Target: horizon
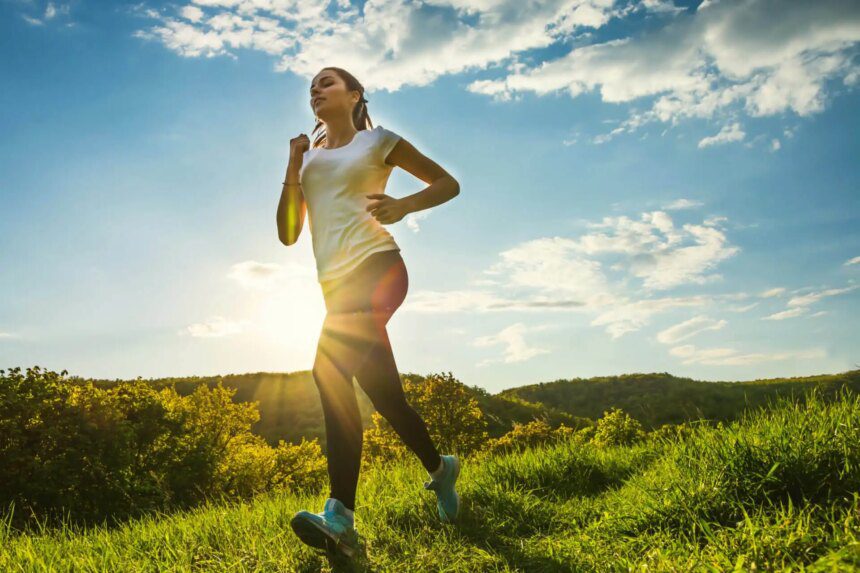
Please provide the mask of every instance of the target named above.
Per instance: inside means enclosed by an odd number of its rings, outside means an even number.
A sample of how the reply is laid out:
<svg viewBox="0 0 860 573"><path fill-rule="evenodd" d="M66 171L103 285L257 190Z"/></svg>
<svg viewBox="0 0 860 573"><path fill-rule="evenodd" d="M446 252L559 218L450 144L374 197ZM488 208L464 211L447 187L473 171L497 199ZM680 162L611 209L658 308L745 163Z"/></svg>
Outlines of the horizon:
<svg viewBox="0 0 860 573"><path fill-rule="evenodd" d="M462 190L452 201L386 226L402 249L410 280L406 300L387 325L399 373L445 372L491 393L550 380L659 373L705 382L817 376L857 370L860 251L860 142L856 136L860 113L860 4L840 1L773 2L565 0L535 4L526 12L511 0L482 3L453 0L289 4L226 0L106 3L3 0L0 4L0 71L4 78L0 149L0 266L0 367L40 367L101 380L309 372L325 312L307 227L291 248L279 243L274 219L291 138L314 127L307 89L317 70L331 64L349 69L366 87L370 119L402 136L456 177ZM401 198L427 186L399 168L394 170L385 193Z"/></svg>

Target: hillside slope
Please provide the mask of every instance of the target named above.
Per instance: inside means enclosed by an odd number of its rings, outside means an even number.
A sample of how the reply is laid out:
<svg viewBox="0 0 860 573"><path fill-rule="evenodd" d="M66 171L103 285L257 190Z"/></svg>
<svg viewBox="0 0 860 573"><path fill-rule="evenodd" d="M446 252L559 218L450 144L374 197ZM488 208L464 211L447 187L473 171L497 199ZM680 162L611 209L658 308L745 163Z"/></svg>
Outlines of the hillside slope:
<svg viewBox="0 0 860 573"><path fill-rule="evenodd" d="M332 569L340 571L554 572L700 571L857 571L860 564L860 402L856 395L828 403L815 400L756 412L750 418L723 428L699 427L687 441L650 443L604 449L570 440L513 454L464 461L458 488L463 499L462 513L457 524L440 524L435 509L435 496L420 486L427 474L415 459L368 468L361 476L355 516L363 548L352 566ZM320 509L327 492L316 495L270 494L250 503L208 506L181 513L151 516L111 529L49 531L30 535L15 535L0 521L0 571L331 571L326 558L297 540L288 523L298 509Z"/></svg>
<svg viewBox="0 0 860 573"><path fill-rule="evenodd" d="M743 411L764 406L778 395L803 397L816 387L823 396L831 397L844 386L860 392L860 369L837 374L790 378L779 378L737 382L706 382L672 376L667 373L632 374L584 379L579 378L527 385L502 391L496 396L510 398L514 397L538 404L548 405L573 416L598 419L611 407L619 407L641 422L648 429L667 423L677 424L688 420L703 419L726 421L737 419Z"/></svg>

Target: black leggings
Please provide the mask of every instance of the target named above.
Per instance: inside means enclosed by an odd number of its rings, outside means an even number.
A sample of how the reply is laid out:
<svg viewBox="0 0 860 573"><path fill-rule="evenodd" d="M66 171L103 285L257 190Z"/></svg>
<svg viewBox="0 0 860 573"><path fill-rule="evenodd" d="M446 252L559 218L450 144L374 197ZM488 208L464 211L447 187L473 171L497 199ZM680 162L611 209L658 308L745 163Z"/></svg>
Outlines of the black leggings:
<svg viewBox="0 0 860 573"><path fill-rule="evenodd" d="M408 289L408 275L399 251L391 250L371 254L347 275L323 285L323 293L327 311L319 341L312 373L318 389L325 418L326 436L326 452L330 482L330 497L338 499L350 510L354 509L363 440L363 429L352 380L354 376L379 413L384 416L408 447L417 455L429 473L437 468L441 458L432 441L424 421L406 400L386 329L387 322L404 300Z"/></svg>

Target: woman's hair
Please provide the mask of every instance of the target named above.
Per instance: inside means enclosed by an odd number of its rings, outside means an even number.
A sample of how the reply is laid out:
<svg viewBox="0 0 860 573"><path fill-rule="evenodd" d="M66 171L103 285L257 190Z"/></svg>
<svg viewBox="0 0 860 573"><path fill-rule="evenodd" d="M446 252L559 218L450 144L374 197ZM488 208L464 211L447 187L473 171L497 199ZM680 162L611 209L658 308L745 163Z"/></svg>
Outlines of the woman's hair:
<svg viewBox="0 0 860 573"><path fill-rule="evenodd" d="M332 70L345 82L347 91L359 90L360 94L360 98L353 108L352 117L353 123L357 130L373 129L373 125L370 119L366 105L367 101L364 97L364 88L361 84L352 74L341 68L332 66L328 66L321 69L320 71L327 70ZM326 141L326 134L323 127L324 123L320 120L316 124L311 134L320 130L320 133L312 144L312 148L322 147Z"/></svg>

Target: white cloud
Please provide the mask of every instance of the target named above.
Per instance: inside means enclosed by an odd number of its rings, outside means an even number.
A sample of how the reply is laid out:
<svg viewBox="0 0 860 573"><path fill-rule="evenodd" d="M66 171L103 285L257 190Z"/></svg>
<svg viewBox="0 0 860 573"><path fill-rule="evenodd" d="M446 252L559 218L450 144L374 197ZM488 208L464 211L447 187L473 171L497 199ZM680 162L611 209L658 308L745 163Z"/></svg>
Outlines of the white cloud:
<svg viewBox="0 0 860 573"><path fill-rule="evenodd" d="M735 123L723 127L717 135L705 137L698 142L698 148L704 148L709 146L725 144L731 142L743 141L745 133L741 128L739 123L735 122Z"/></svg>
<svg viewBox="0 0 860 573"><path fill-rule="evenodd" d="M461 290L443 291L421 290L409 295L400 310L427 313L473 312L516 311L579 310L586 304L576 299L561 297L552 297L539 295L527 297L506 297L495 294L489 291L475 290Z"/></svg>
<svg viewBox="0 0 860 573"><path fill-rule="evenodd" d="M763 320L783 320L797 317L807 312L806 308L799 307L791 309L782 311L763 317Z"/></svg>
<svg viewBox="0 0 860 573"><path fill-rule="evenodd" d="M763 292L759 295L762 298L769 298L773 297L780 296L785 293L786 289L783 287L777 287L770 289Z"/></svg>
<svg viewBox="0 0 860 573"><path fill-rule="evenodd" d="M716 320L700 315L672 326L658 333L657 340L664 344L673 344L692 337L702 332L721 329L727 324L727 320Z"/></svg>
<svg viewBox="0 0 860 573"><path fill-rule="evenodd" d="M347 0L200 0L180 5L164 14L147 8L134 11L157 22L134 35L159 42L186 57L236 56L238 49L257 50L274 56L277 69L310 78L325 65L343 66L358 76L369 91L427 85L443 75L485 72L487 76L471 81L466 89L502 101L518 101L525 92L541 95L565 93L572 97L596 91L605 103L625 104L648 98L645 108L632 109L628 117L608 133L592 138L597 144L655 121L673 125L686 118L712 118L730 129L717 139L705 138L703 144L739 140L742 132L736 127L739 114L754 117L781 115L788 111L804 117L822 111L828 103L827 81L840 78L847 89L859 84L860 72L851 51L860 39L860 4L852 0L761 0L705 2L692 12L667 0L548 0L525 3L515 0L369 0L360 8ZM601 29L612 19L626 20L644 10L659 18L638 35L589 44L587 30ZM575 36L574 47L563 56L550 60L535 55L538 50L563 45Z"/></svg>
<svg viewBox="0 0 860 573"><path fill-rule="evenodd" d="M649 323L653 316L671 309L681 307L694 307L706 304L711 301L707 297L699 296L689 297L668 297L657 299L626 300L614 303L589 323L593 326L605 326L605 330L614 340L628 333L637 331Z"/></svg>
<svg viewBox="0 0 860 573"><path fill-rule="evenodd" d="M662 209L667 210L677 210L690 209L699 207L703 206L703 203L699 201L691 200L684 198L680 198L668 204L663 206Z"/></svg>
<svg viewBox="0 0 860 573"><path fill-rule="evenodd" d="M777 151L782 148L781 147L781 143L779 139L775 138L774 137L771 141L771 150L773 151Z"/></svg>
<svg viewBox="0 0 860 573"><path fill-rule="evenodd" d="M201 323L190 324L186 329L179 332L180 335L188 334L193 337L214 338L227 336L240 333L244 330L248 323L247 321L235 321L229 320L221 316L214 316Z"/></svg>
<svg viewBox="0 0 860 573"><path fill-rule="evenodd" d="M704 284L719 279L719 275L709 274L720 261L735 254L738 249L729 245L722 230L702 225L687 224L677 229L670 216L662 211L644 212L637 221L627 217L605 217L599 222L584 222L588 231L577 237L546 237L529 240L501 252L497 261L484 270L489 279L472 281L473 285L487 288L440 291L421 291L411 294L402 308L407 310L430 313L447 312L532 311L574 311L595 315L590 325L603 327L614 339L640 329L649 323L652 317L673 308L703 306L719 298L731 299L746 298L747 294L731 295L642 298L628 296L629 282L640 282L642 291L658 291L684 285ZM619 278L607 274L606 269L622 274Z"/></svg>
<svg viewBox="0 0 860 573"><path fill-rule="evenodd" d="M420 230L418 222L421 220L426 219L430 213L430 209L411 213L410 213L405 217L405 221L408 228L412 230L413 232L418 233Z"/></svg>
<svg viewBox="0 0 860 573"><path fill-rule="evenodd" d="M739 313L748 311L758 306L759 302L753 302L753 303L743 306L728 307L728 311Z"/></svg>
<svg viewBox="0 0 860 573"><path fill-rule="evenodd" d="M7 339L18 338L18 335L8 332L0 332L0 339Z"/></svg>
<svg viewBox="0 0 860 573"><path fill-rule="evenodd" d="M203 17L204 13L199 7L190 5L189 6L185 6L180 9L180 13L182 17L193 22L199 22Z"/></svg>
<svg viewBox="0 0 860 573"><path fill-rule="evenodd" d="M708 2L707 8L678 15L663 26L639 35L575 48L566 55L551 61L541 61L499 79L472 82L470 90L507 100L517 93L530 92L540 95L564 91L572 97L595 91L607 103L627 103L649 97L650 108L642 112L634 111L617 127L594 142L604 142L620 133L631 132L650 122L676 123L687 118L711 118L734 123L739 114L757 117L793 112L803 117L822 111L826 105L825 82L842 76L852 85L858 69L852 60L852 50L860 38L860 4L851 0L780 0L753 0L743 1ZM725 134L737 138L741 132L735 130Z"/></svg>
<svg viewBox="0 0 860 573"><path fill-rule="evenodd" d="M269 290L292 278L301 279L316 278L316 270L305 265L291 262L285 265L277 263L264 263L251 260L232 264L230 271L227 276L246 288L252 289Z"/></svg>
<svg viewBox="0 0 860 573"><path fill-rule="evenodd" d="M670 349L670 354L683 359L682 364L695 364L729 366L743 366L765 362L789 360L802 360L818 358L822 358L826 356L824 349L819 348L806 350L768 353L743 353L731 348L712 348L700 349L692 345L684 345Z"/></svg>
<svg viewBox="0 0 860 573"><path fill-rule="evenodd" d="M25 14L21 15L24 20L33 25L41 26L56 18L60 15L68 15L70 9L68 4L63 4L57 5L52 2L47 2L44 9L41 13L41 17L36 17ZM67 22L67 26L74 25Z"/></svg>
<svg viewBox="0 0 860 573"><path fill-rule="evenodd" d="M847 266L856 264L860 264L860 256L858 256L851 259L850 259L843 264L843 266Z"/></svg>
<svg viewBox="0 0 860 573"><path fill-rule="evenodd" d="M479 69L504 62L525 51L548 47L583 28L602 27L616 12L613 0L553 0L524 4L516 0L434 0L426 2L412 2L408 0L369 0L360 8L347 1L332 3L327 0L258 0L208 1L196 3L208 7L207 13L190 22L168 15L157 14L157 24L136 33L138 37L160 41L171 50L188 57L227 55L234 57L237 49L254 49L277 57L276 69L310 78L326 65L336 65L350 70L370 90L378 89L395 90L407 85L423 86L444 75ZM178 10L186 16L189 3Z"/></svg>
<svg viewBox="0 0 860 573"><path fill-rule="evenodd" d="M499 344L504 345L504 356L499 359L486 359L478 363L477 366L483 366L487 364L499 361L506 363L514 363L526 361L536 356L549 353L549 349L528 345L524 337L526 333L547 329L549 325L542 325L534 327L527 326L523 323L519 322L506 327L496 334L479 337L472 344L477 347L485 347Z"/></svg>
<svg viewBox="0 0 860 573"><path fill-rule="evenodd" d="M827 289L793 297L788 300L786 310L772 314L763 318L763 320L783 320L800 316L806 314L809 306L827 297L834 296L852 291L860 287L860 285L853 285L848 287Z"/></svg>
<svg viewBox="0 0 860 573"><path fill-rule="evenodd" d="M860 288L860 285L853 285L853 286L842 288L836 288L826 289L822 291L814 292L804 295L792 297L787 303L787 307L805 307L817 302L823 298L846 293L858 288Z"/></svg>
<svg viewBox="0 0 860 573"><path fill-rule="evenodd" d="M741 249L729 245L726 236L721 230L703 225L685 224L679 229L675 227L671 218L662 211L642 214L641 221L633 221L625 217L605 217L603 223L594 227L611 229L613 235L593 234L584 237L579 241L586 253L605 252L622 252L628 255L628 272L643 280L643 286L648 289L662 290L685 284L702 284L719 279L718 275L706 274L720 262L736 254Z"/></svg>

